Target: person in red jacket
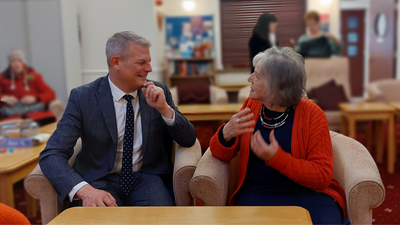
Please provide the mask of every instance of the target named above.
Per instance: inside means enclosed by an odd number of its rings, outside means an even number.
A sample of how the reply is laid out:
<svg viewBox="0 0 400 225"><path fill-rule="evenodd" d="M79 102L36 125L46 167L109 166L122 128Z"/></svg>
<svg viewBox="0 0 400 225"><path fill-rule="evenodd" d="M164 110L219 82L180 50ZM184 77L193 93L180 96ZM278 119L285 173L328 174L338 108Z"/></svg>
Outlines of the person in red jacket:
<svg viewBox="0 0 400 225"><path fill-rule="evenodd" d="M347 215L344 191L333 177L333 157L331 140L327 120L323 111L315 104L309 100L303 98L305 92L306 76L303 57L288 47L279 48L275 46L270 48L254 57L253 62L255 70L248 79L251 84L251 91L240 112L233 116L229 122L222 125L210 141L210 150L213 156L221 160L229 162L240 152L240 165L238 175L238 186L233 194L229 199L229 205L248 206L298 206L306 208L310 213L313 224L342 224L343 220Z"/></svg>
<svg viewBox="0 0 400 225"><path fill-rule="evenodd" d="M51 87L47 85L40 74L31 67L27 66L25 56L23 52L19 50L13 50L8 54L9 65L7 69L0 74L0 97L1 101L0 108L0 121L19 118L23 117L27 117L37 121L41 124L49 123L55 121L55 116L49 111L47 109L48 104L55 99L55 92Z"/></svg>

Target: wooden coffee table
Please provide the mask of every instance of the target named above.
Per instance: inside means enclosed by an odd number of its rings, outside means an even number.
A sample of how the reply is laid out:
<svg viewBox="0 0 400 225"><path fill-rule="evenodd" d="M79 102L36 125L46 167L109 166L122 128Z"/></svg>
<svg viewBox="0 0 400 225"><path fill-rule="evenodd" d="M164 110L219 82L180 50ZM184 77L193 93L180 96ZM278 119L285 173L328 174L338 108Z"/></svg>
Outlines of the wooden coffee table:
<svg viewBox="0 0 400 225"><path fill-rule="evenodd" d="M396 109L396 110L395 114L400 117L400 102L391 102L390 105Z"/></svg>
<svg viewBox="0 0 400 225"><path fill-rule="evenodd" d="M190 121L209 121L230 120L233 115L239 112L243 104L194 104L192 105L178 105L179 111Z"/></svg>
<svg viewBox="0 0 400 225"><path fill-rule="evenodd" d="M382 162L383 150L384 143L383 142L383 134L382 130L383 124L383 120L388 121L388 140L387 169L389 173L394 173L395 155L395 130L394 121L395 109L389 105L384 103L376 102L365 102L361 103L343 103L339 104L341 111L341 133L355 139L356 134L356 130L355 126L357 121L375 121L375 134L377 150L376 161L378 162ZM348 132L346 131L348 126Z"/></svg>
<svg viewBox="0 0 400 225"><path fill-rule="evenodd" d="M46 147L46 142L41 144L33 147L13 148L13 152L0 153L0 202L14 208L14 203L13 184L24 178L35 168L38 163L39 154ZM44 126L39 129L39 133L48 133L50 134L54 132L56 125L56 123Z"/></svg>
<svg viewBox="0 0 400 225"><path fill-rule="evenodd" d="M185 224L209 224L214 225L219 224L223 225L228 224L312 224L309 213L305 208L291 206L285 207L217 207L197 207L191 206L189 207L120 207L116 208L110 207L95 208L87 207L76 207L65 210L49 223L49 225L74 224L166 224L174 224L178 225Z"/></svg>

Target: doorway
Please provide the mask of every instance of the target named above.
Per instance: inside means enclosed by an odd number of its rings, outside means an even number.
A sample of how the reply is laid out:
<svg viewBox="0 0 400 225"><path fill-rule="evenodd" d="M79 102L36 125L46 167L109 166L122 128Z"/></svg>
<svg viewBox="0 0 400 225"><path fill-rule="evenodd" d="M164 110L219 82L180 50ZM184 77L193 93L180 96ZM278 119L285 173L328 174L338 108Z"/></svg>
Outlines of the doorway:
<svg viewBox="0 0 400 225"><path fill-rule="evenodd" d="M365 43L365 10L347 10L345 11L341 11L341 31L343 46L342 55L348 57L350 69L349 67L351 94L353 96L362 96L364 91L363 85L364 83L364 61L365 53L364 55Z"/></svg>

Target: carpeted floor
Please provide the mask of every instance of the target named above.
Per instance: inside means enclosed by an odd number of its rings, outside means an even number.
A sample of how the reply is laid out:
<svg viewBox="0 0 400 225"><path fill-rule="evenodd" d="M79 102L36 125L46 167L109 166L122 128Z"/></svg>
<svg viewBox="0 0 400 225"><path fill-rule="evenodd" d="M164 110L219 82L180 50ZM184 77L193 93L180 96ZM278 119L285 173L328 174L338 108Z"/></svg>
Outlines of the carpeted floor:
<svg viewBox="0 0 400 225"><path fill-rule="evenodd" d="M400 156L400 124L397 124L396 128L397 152L397 160L394 174L388 174L386 170L386 162L377 165L378 166L385 189L386 193L384 202L380 206L373 210L373 224L400 224ZM26 215L26 210L25 193L22 181L14 184L14 196L16 205L16 209ZM37 210L38 208L37 216L34 218L28 218L32 224L41 224L40 208L38 205ZM358 134L356 139L360 142L364 144L365 139L362 134ZM374 149L372 149L371 153L374 157ZM211 131L211 127L206 127ZM207 136L212 136L212 134Z"/></svg>

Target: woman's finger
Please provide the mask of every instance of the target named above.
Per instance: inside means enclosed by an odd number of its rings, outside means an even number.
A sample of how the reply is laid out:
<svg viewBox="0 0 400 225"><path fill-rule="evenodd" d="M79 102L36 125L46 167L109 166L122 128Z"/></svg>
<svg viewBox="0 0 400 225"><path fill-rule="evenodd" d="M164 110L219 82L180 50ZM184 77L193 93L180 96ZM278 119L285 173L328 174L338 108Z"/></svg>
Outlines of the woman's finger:
<svg viewBox="0 0 400 225"><path fill-rule="evenodd" d="M253 133L254 129L252 128L246 128L244 129L240 129L239 132L239 136L240 134L249 133Z"/></svg>
<svg viewBox="0 0 400 225"><path fill-rule="evenodd" d="M277 141L274 134L274 128L270 133L269 137L270 139L270 143L272 144L276 142L277 144Z"/></svg>
<svg viewBox="0 0 400 225"><path fill-rule="evenodd" d="M241 123L240 122L240 126L239 124L240 128L245 128L255 124L255 120L252 120L247 122Z"/></svg>
<svg viewBox="0 0 400 225"><path fill-rule="evenodd" d="M240 120L241 124L242 123L251 119L255 116L254 115L253 113L250 113L246 115L241 117Z"/></svg>
<svg viewBox="0 0 400 225"><path fill-rule="evenodd" d="M246 108L240 111L236 114L234 115L236 118L240 118L240 117L244 116L250 112L250 109L248 108Z"/></svg>

